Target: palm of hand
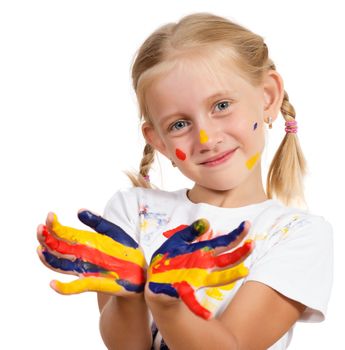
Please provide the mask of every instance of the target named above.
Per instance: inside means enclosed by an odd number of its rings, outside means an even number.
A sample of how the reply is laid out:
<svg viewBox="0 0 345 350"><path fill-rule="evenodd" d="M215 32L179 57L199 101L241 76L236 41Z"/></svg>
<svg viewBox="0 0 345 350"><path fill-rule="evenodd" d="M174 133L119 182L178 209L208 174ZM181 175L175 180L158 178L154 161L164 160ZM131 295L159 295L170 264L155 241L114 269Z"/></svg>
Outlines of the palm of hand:
<svg viewBox="0 0 345 350"><path fill-rule="evenodd" d="M79 279L66 283L58 281L51 281L51 287L61 294L72 294L90 291L106 292L117 295L132 295L143 292L146 278L145 273L145 258L138 245L129 235L118 226L88 211L82 211L77 215L81 221L97 232L84 231L60 225L55 214L48 215L46 226L39 225L37 235L41 245L38 249L38 253L41 260L46 266L53 270L67 274L77 275Z"/></svg>
<svg viewBox="0 0 345 350"><path fill-rule="evenodd" d="M222 253L236 247L246 235L249 229L249 225L243 222L234 230L226 235L202 242L192 243L196 238L206 232L209 227L207 220L201 219L196 221L191 225L177 232L165 242L153 255L149 268L148 279L150 291L156 294L162 294L181 299L193 313L205 319L209 319L211 315L210 311L200 305L195 296L195 292L200 288L218 286L228 284L244 277L248 274L248 269L241 263L251 252L254 246L252 241L247 241L240 247L233 251L223 254Z"/></svg>

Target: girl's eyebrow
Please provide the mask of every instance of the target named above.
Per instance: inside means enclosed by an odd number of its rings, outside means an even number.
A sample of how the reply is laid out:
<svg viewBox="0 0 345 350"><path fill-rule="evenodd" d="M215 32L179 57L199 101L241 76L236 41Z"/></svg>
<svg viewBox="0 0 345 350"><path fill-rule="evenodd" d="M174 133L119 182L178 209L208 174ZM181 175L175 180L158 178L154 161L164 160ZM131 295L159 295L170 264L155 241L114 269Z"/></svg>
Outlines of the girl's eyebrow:
<svg viewBox="0 0 345 350"><path fill-rule="evenodd" d="M232 96L235 92L236 91L225 90L216 93L208 97L204 100L204 105L208 104L210 101L216 98L223 97L226 95L232 94ZM174 117L179 116L185 116L185 113L178 112L174 112L174 113L168 115L161 118L160 123L161 124L163 124L167 120Z"/></svg>

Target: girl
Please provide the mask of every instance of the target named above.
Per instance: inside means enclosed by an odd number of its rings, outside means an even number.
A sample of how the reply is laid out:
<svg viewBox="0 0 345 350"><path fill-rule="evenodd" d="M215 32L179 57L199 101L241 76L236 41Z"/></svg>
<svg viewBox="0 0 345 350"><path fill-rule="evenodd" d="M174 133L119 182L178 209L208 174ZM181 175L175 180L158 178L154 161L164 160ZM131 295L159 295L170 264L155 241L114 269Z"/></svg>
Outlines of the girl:
<svg viewBox="0 0 345 350"><path fill-rule="evenodd" d="M103 218L85 210L79 211L79 219L97 232L81 231L60 225L55 215L50 212L45 226L38 227L39 255L44 264L57 271L79 275L81 279L68 283L52 281L51 286L63 295L89 290L98 291L101 333L106 346L113 349L286 349L291 341L293 327L296 321L319 322L324 320L332 281L332 228L325 220L291 205L303 201L302 179L305 171L305 162L298 142L295 112L284 89L283 82L268 54L268 49L262 38L241 26L221 17L205 13L188 15L178 22L162 26L149 36L138 51L132 70L133 85L138 98L143 133L146 142L138 176L128 174L136 187L119 191L108 201ZM186 176L194 182L193 188L169 192L152 188L149 182L149 171L156 150L164 155ZM285 136L269 168L266 192L262 186L261 157L265 143L265 123L271 128L280 110L285 120Z"/></svg>

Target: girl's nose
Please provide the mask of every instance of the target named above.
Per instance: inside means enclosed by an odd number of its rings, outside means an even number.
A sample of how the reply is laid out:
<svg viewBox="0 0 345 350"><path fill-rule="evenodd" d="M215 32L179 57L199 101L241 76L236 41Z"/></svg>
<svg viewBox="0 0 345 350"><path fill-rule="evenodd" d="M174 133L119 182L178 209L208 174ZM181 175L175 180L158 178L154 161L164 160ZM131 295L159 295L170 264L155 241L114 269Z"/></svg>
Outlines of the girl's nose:
<svg viewBox="0 0 345 350"><path fill-rule="evenodd" d="M221 130L215 125L210 125L213 123L208 123L208 126L204 125L203 127L199 129L199 140L200 148L201 152L206 152L206 151L214 149L219 143L223 142L223 138Z"/></svg>

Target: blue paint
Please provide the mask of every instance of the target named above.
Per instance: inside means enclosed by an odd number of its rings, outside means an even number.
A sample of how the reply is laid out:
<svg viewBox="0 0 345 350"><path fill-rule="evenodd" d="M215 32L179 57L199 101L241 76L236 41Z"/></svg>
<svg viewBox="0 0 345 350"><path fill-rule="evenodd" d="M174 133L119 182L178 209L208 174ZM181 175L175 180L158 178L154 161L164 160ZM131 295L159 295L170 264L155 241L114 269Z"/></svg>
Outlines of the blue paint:
<svg viewBox="0 0 345 350"><path fill-rule="evenodd" d="M256 130L258 124L257 121L254 125L253 131L254 130Z"/></svg>
<svg viewBox="0 0 345 350"><path fill-rule="evenodd" d="M175 288L170 285L172 284L159 283L153 282L149 282L149 289L153 292L157 294L164 294L168 295L172 297L179 298L179 296Z"/></svg>
<svg viewBox="0 0 345 350"><path fill-rule="evenodd" d="M125 288L128 291L133 292L140 293L144 291L145 284L144 283L139 285L135 284L132 283L126 280L122 279L117 279L116 282L118 284Z"/></svg>
<svg viewBox="0 0 345 350"><path fill-rule="evenodd" d="M231 232L225 235L221 236L208 240L191 244L189 243L191 242L200 235L200 223L202 220L208 222L204 219L196 221L191 225L177 232L171 237L166 241L163 244L153 255L154 258L158 254L163 254L168 253L168 257L171 258L180 255L190 253L203 248L212 249L219 247L223 247L227 246L232 242L236 240L237 238L243 231L245 223L244 221L235 229ZM202 233L206 232L206 230L203 230Z"/></svg>
<svg viewBox="0 0 345 350"><path fill-rule="evenodd" d="M225 235L220 236L213 239L195 243L193 245L193 251L204 248L208 248L213 249L219 247L225 247L237 239L239 235L243 232L245 224L244 220L238 227L229 233Z"/></svg>
<svg viewBox="0 0 345 350"><path fill-rule="evenodd" d="M44 255L45 260L52 268L57 269L68 272L74 272L82 274L87 273L107 273L108 271L94 264L78 259L73 261L66 259L62 258L58 258L46 250L42 250L42 254Z"/></svg>
<svg viewBox="0 0 345 350"><path fill-rule="evenodd" d="M90 227L99 233L105 235L126 246L134 248L138 248L138 244L120 227L109 221L105 219L100 216L94 214L89 211L83 211L78 214L79 219L86 225Z"/></svg>

